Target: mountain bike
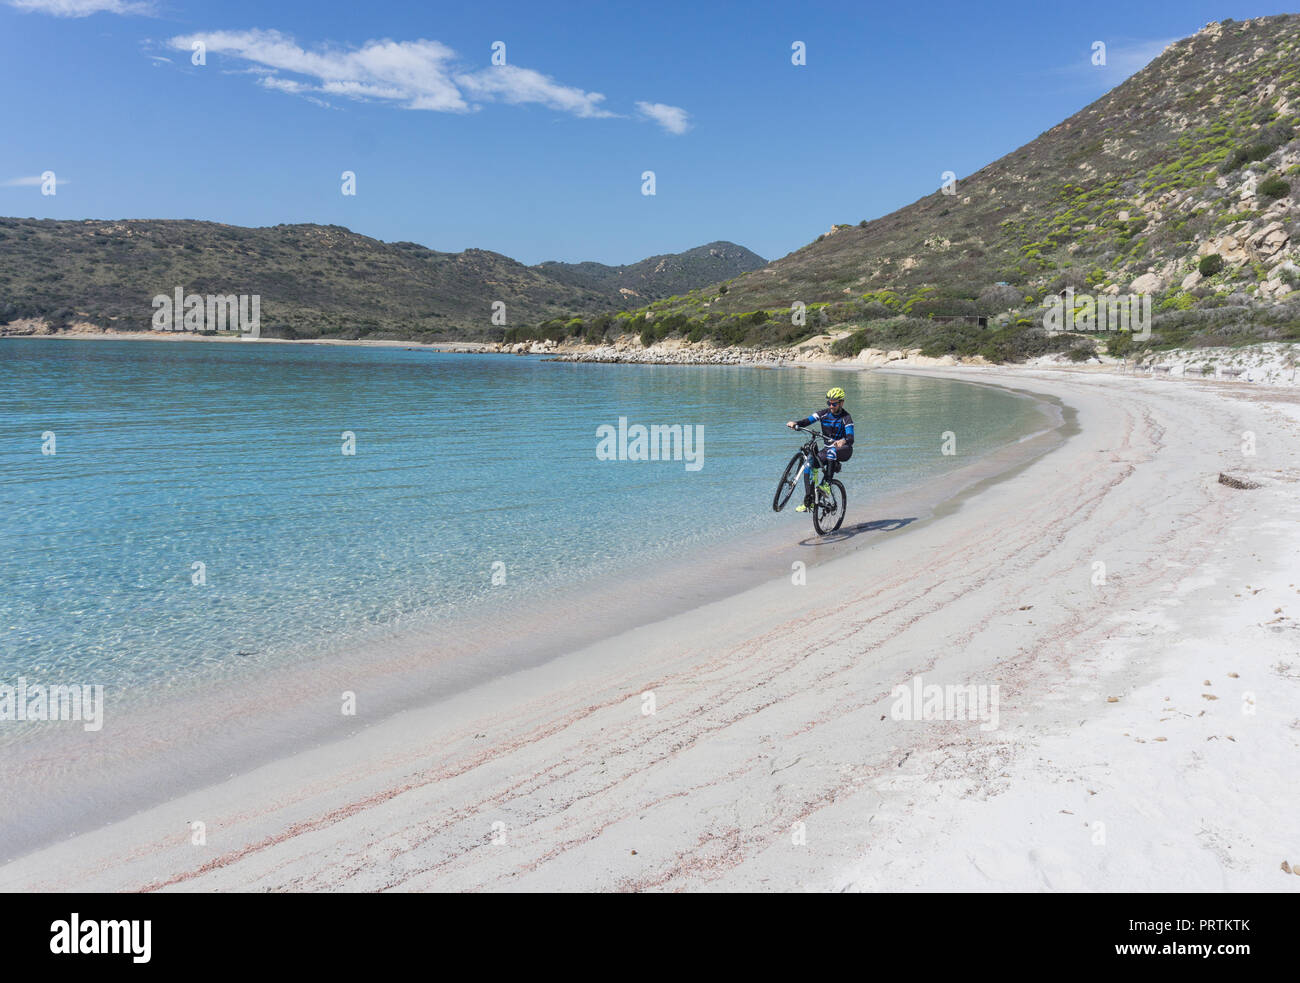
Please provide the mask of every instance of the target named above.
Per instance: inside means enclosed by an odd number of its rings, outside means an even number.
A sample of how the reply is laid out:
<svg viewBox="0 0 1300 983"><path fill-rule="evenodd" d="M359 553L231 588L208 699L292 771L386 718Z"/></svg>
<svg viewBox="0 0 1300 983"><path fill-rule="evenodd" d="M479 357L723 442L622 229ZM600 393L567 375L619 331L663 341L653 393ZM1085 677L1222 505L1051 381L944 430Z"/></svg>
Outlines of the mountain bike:
<svg viewBox="0 0 1300 983"><path fill-rule="evenodd" d="M787 465L774 494L772 505L774 511L779 512L784 509L802 478L805 492L805 500L811 500L810 510L816 532L823 535L838 530L843 522L847 501L845 489L841 481L829 477L817 482L810 480L809 470L816 477L818 470L816 455L818 438L828 444L833 443L833 439L803 427L795 427L799 431L808 434L809 438ZM821 490L822 483L828 485L831 490L829 494Z"/></svg>

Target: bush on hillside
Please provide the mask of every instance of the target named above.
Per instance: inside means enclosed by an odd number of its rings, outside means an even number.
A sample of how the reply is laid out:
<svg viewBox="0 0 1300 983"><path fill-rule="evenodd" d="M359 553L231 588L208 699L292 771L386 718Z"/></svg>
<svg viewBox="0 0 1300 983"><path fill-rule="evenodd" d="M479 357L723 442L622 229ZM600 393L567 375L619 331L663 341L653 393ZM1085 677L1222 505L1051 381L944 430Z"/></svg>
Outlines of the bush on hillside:
<svg viewBox="0 0 1300 983"><path fill-rule="evenodd" d="M982 309L979 313L998 313L1020 307L1022 303L1022 296L1020 290L1008 285L990 285L982 290L978 299L978 304Z"/></svg>
<svg viewBox="0 0 1300 983"><path fill-rule="evenodd" d="M1275 175L1260 183L1257 190L1261 196L1271 199L1278 199L1286 196L1290 190L1289 184L1280 177Z"/></svg>
<svg viewBox="0 0 1300 983"><path fill-rule="evenodd" d="M1066 356L1069 361L1077 363L1085 362L1096 356L1096 347L1094 341L1089 340L1078 343L1066 352Z"/></svg>
<svg viewBox="0 0 1300 983"><path fill-rule="evenodd" d="M1290 141L1294 136L1294 129L1290 124L1280 121L1262 129L1251 144L1237 149L1230 154L1219 167L1220 173L1227 174L1238 169L1245 164L1265 159L1278 147Z"/></svg>

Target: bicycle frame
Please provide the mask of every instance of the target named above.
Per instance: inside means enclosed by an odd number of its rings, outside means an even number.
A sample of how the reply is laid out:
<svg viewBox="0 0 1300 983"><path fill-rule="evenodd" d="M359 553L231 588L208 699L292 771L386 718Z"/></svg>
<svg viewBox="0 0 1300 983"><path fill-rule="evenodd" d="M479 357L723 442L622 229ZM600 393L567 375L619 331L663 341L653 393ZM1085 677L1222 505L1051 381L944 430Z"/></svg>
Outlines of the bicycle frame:
<svg viewBox="0 0 1300 983"><path fill-rule="evenodd" d="M832 439L821 433L800 426L793 429L809 434L810 438L801 448L804 458L804 469L802 473L806 488L810 488L811 472L818 469L813 467L814 458L813 456L816 450L816 442L819 438L827 445L834 443Z"/></svg>

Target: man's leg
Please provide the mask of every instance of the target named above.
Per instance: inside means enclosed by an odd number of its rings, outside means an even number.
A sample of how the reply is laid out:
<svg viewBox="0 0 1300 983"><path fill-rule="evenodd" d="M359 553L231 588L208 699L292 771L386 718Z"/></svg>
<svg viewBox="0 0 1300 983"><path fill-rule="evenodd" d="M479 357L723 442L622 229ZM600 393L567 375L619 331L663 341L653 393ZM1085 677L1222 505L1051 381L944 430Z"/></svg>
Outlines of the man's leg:
<svg viewBox="0 0 1300 983"><path fill-rule="evenodd" d="M802 473L805 494L803 504L795 509L798 511L806 511L810 509L814 500L814 488L817 482L821 480L818 470L821 464L817 451L814 451L810 462L805 464Z"/></svg>
<svg viewBox="0 0 1300 983"><path fill-rule="evenodd" d="M831 477L839 467L837 456L837 449L832 446L824 449L823 453L825 457L824 470L820 480L821 485L824 486L824 490L829 490L828 483Z"/></svg>
<svg viewBox="0 0 1300 983"><path fill-rule="evenodd" d="M816 489L825 482L825 470L828 465L824 455L824 450L820 449L814 452L811 464L812 470L810 475L805 468L805 499L801 511L806 511L812 508L816 498Z"/></svg>

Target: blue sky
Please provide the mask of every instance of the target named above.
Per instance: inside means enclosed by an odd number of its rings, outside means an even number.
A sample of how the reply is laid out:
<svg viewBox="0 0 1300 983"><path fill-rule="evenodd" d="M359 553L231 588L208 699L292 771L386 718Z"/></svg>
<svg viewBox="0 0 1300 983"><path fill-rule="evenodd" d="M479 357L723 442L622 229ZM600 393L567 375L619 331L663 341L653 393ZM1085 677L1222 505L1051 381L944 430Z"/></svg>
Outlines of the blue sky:
<svg viewBox="0 0 1300 983"><path fill-rule="evenodd" d="M772 259L798 248L835 223L878 217L936 189L948 169L963 176L1025 143L1118 84L1174 39L1193 33L1208 21L1284 12L1284 8L1242 2L880 3L579 3L259 2L188 0L0 0L0 215L50 218L196 218L241 225L328 222L388 241L411 240L440 250L492 249L530 264L548 259L623 263L720 239L734 240ZM34 179L49 169L57 176L57 195L44 196ZM341 194L342 172L356 173L356 196ZM1107 65L1092 65L1092 44L1106 42ZM505 42L505 68L491 64L494 41ZM656 195L641 194L645 170L655 171ZM806 44L806 65L790 61L795 40ZM195 40L204 43L206 64L192 65Z"/></svg>

